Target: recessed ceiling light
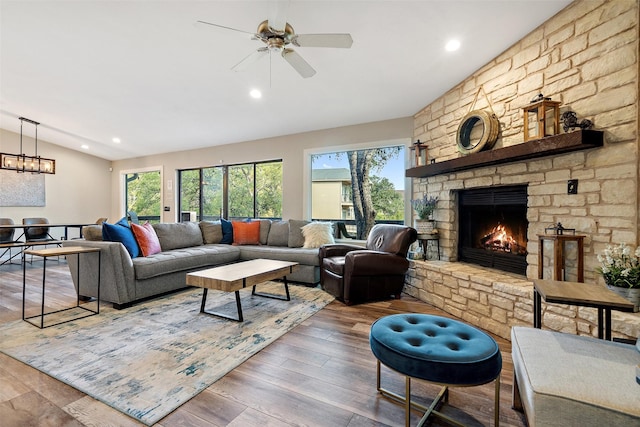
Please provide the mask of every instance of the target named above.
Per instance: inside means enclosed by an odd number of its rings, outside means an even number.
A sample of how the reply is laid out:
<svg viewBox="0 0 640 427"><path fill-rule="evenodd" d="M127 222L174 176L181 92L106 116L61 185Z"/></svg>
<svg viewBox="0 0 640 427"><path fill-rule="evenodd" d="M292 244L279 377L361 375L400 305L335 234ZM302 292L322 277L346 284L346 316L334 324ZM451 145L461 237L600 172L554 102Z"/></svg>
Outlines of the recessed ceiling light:
<svg viewBox="0 0 640 427"><path fill-rule="evenodd" d="M250 92L250 96L255 99L260 99L262 96L262 94L260 90L256 89L252 89Z"/></svg>
<svg viewBox="0 0 640 427"><path fill-rule="evenodd" d="M121 142L120 138L116 137L115 136L112 140L114 143L119 144Z"/></svg>
<svg viewBox="0 0 640 427"><path fill-rule="evenodd" d="M83 144L82 146L81 144L81 148L87 150L89 149L89 146L87 144Z"/></svg>
<svg viewBox="0 0 640 427"><path fill-rule="evenodd" d="M451 52L455 51L459 49L461 44L460 43L458 40L454 39L451 40L446 43L445 48L445 49L450 52Z"/></svg>

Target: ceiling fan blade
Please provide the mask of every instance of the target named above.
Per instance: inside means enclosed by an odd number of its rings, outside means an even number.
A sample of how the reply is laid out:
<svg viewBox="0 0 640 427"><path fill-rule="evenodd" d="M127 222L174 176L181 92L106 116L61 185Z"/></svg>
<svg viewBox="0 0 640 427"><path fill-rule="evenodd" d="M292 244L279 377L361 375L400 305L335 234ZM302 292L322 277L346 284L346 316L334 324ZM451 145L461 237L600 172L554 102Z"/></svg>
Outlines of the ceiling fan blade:
<svg viewBox="0 0 640 427"><path fill-rule="evenodd" d="M202 24L204 24L229 30L235 31L243 33L250 34L255 36L255 33L242 30L224 26L216 24L198 20L197 23Z"/></svg>
<svg viewBox="0 0 640 427"><path fill-rule="evenodd" d="M269 27L277 32L284 32L286 24L286 18L289 6L289 0L281 0L279 1L274 1L271 5L271 11L270 18L268 21Z"/></svg>
<svg viewBox="0 0 640 427"><path fill-rule="evenodd" d="M350 34L299 34L293 37L292 43L297 46L302 47L317 47L340 48L349 48L352 46L353 40Z"/></svg>
<svg viewBox="0 0 640 427"><path fill-rule="evenodd" d="M267 47L263 47L258 49L247 56L238 63L231 68L234 71L243 71L247 69L251 65L266 55L269 51Z"/></svg>
<svg viewBox="0 0 640 427"><path fill-rule="evenodd" d="M282 53L283 58L304 78L309 78L316 74L316 72L298 53L291 49L284 49Z"/></svg>

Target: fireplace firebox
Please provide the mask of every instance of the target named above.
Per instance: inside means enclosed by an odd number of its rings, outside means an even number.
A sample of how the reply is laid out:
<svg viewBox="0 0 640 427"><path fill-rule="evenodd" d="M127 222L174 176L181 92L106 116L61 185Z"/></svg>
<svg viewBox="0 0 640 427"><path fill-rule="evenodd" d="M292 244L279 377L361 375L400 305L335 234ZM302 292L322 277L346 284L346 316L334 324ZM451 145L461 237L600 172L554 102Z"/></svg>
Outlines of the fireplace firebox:
<svg viewBox="0 0 640 427"><path fill-rule="evenodd" d="M523 185L502 187L480 188L460 191L458 196L459 220L459 229L458 250L459 260L486 267L494 268L509 272L526 275L527 264L526 260L527 232L528 225L527 214L527 186Z"/></svg>

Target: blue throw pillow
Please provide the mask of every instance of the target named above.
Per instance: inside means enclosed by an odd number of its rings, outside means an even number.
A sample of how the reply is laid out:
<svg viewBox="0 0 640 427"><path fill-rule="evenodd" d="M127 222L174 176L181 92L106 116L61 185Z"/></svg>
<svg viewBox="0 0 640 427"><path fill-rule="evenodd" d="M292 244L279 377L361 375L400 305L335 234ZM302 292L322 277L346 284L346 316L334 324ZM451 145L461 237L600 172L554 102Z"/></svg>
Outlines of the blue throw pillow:
<svg viewBox="0 0 640 427"><path fill-rule="evenodd" d="M220 218L221 223L222 231L223 236L221 241L219 242L222 244L232 244L233 242L233 230L232 223L226 219Z"/></svg>
<svg viewBox="0 0 640 427"><path fill-rule="evenodd" d="M134 235L125 217L115 224L110 224L106 222L103 223L102 232L104 241L110 241L122 243L133 259L140 255L140 250Z"/></svg>

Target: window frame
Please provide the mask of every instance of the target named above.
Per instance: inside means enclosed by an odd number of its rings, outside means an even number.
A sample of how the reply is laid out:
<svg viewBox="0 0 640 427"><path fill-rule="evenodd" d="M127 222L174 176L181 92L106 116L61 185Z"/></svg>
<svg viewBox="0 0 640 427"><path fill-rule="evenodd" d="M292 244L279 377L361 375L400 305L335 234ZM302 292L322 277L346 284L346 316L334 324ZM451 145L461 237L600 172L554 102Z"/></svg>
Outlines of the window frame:
<svg viewBox="0 0 640 427"><path fill-rule="evenodd" d="M251 166L253 175L253 214L252 218L268 218L256 216L257 205L256 192L257 179L255 179L257 166L262 164L277 163L284 165L283 159L268 160L252 162L246 162L230 164L205 166L201 167L177 169L177 208L178 216L177 220L181 223L182 201L182 172L198 170L200 175L199 210L196 217L202 218L203 201L202 196L202 178L204 169L222 168L222 188L223 194L222 199L222 217L229 220L229 169L234 167ZM280 219L281 217L274 218L270 217L268 219ZM282 192L281 199L284 200L284 195Z"/></svg>
<svg viewBox="0 0 640 427"><path fill-rule="evenodd" d="M163 212L164 190L164 177L163 166L151 166L151 167L122 170L120 172L120 196L119 210L123 216L127 216L127 184L126 180L128 175L138 173L159 172L160 176L160 186L159 190L160 196L160 203L159 222L163 222Z"/></svg>
<svg viewBox="0 0 640 427"><path fill-rule="evenodd" d="M403 138L399 139L387 140L343 145L328 146L305 149L303 153L303 199L304 203L303 210L303 217L307 219L312 219L312 156L341 152L390 147L399 146L404 146L404 167L406 171L410 166L410 148L413 141L409 138ZM404 223L408 224L412 217L412 213L410 200L413 188L413 180L405 176L404 201Z"/></svg>

